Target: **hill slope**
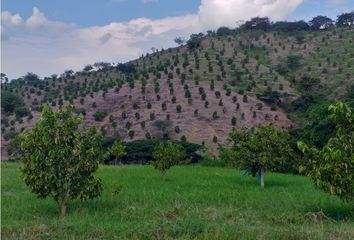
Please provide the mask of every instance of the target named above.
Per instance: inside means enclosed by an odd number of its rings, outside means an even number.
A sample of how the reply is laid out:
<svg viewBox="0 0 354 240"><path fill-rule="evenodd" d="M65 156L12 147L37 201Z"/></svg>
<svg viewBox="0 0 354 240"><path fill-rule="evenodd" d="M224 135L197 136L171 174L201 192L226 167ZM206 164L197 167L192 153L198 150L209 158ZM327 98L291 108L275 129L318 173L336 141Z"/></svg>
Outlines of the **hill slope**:
<svg viewBox="0 0 354 240"><path fill-rule="evenodd" d="M96 64L94 69L87 67L84 71L78 72L67 71L60 76L52 76L40 81L34 74L28 74L23 78L2 84L2 158L8 158L9 140L24 128L31 128L37 121L42 104L47 104L55 108L71 103L75 105L77 111L85 114L85 125L90 126L94 124L108 137L119 137L127 141L149 137L169 137L173 139L185 138L194 143L204 143L212 149L216 148L219 143L225 143L228 132L234 127L253 127L262 124L273 124L286 128L300 124L295 114L305 111L308 105L317 101L336 100L343 98L354 84L354 27L346 27L320 31L305 31L288 33L255 31L233 32L223 36L213 35L202 37L200 47L190 49L185 46L163 50L142 57L126 64L121 64L115 67L109 64ZM9 110L4 107L4 94L12 100L14 106Z"/></svg>

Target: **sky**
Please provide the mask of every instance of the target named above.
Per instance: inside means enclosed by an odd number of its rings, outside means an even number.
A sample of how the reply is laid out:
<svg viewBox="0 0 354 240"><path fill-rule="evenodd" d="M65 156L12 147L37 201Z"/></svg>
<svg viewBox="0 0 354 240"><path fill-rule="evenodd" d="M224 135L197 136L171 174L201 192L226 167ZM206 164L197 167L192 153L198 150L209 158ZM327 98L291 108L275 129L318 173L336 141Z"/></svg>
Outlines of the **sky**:
<svg viewBox="0 0 354 240"><path fill-rule="evenodd" d="M172 39L178 36L188 39L190 34L216 29L221 26L235 27L238 21L244 21L256 16L268 16L272 21L283 20L308 20L317 15L325 15L335 19L338 14L354 10L354 0L348 0L73 0L50 1L46 0L1 0L1 72L6 74L11 79L20 77L29 72L33 72L43 77L61 73L68 69L81 70L85 65L100 61L116 63L129 61L151 51L152 47L160 49L177 46Z"/></svg>

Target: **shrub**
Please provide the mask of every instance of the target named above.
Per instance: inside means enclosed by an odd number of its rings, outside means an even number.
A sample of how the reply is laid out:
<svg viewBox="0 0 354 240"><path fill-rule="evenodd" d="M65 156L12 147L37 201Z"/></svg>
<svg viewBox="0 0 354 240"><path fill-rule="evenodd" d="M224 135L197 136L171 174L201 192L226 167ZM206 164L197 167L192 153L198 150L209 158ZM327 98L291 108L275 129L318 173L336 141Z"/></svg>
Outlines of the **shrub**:
<svg viewBox="0 0 354 240"><path fill-rule="evenodd" d="M21 135L20 154L20 158L23 164L22 171L26 185L40 198L53 197L57 203L62 216L66 215L66 210L70 199L91 199L100 196L102 189L101 181L94 174L98 168L102 158L101 145L101 137L97 133L95 127L90 128L87 132L79 131L79 125L82 121L82 116L77 117L73 116L73 108L70 106L65 109L58 112L54 112L47 107L43 108L41 119L31 132L26 131Z"/></svg>
<svg viewBox="0 0 354 240"><path fill-rule="evenodd" d="M332 194L339 196L342 199L350 202L354 202L354 186L353 182L354 174L354 160L353 156L354 148L353 144L354 140L354 114L347 104L340 102L330 105L329 110L331 113L331 118L336 124L336 133L335 137L330 138L325 146L319 150L313 147L308 147L305 143L301 142L298 143L298 147L304 154L308 163L308 164L302 166L301 170L311 177L317 187Z"/></svg>
<svg viewBox="0 0 354 240"><path fill-rule="evenodd" d="M151 121L155 120L156 116L155 118L155 113L151 112L150 115L150 119Z"/></svg>
<svg viewBox="0 0 354 240"><path fill-rule="evenodd" d="M231 122L232 126L236 126L237 122L237 118L236 117L232 117Z"/></svg>
<svg viewBox="0 0 354 240"><path fill-rule="evenodd" d="M182 107L179 105L177 105L176 108L177 113L181 113Z"/></svg>
<svg viewBox="0 0 354 240"><path fill-rule="evenodd" d="M95 121L101 121L106 117L107 113L103 111L98 111L96 112L95 112L93 116L94 116Z"/></svg>
<svg viewBox="0 0 354 240"><path fill-rule="evenodd" d="M163 140L155 139L151 139L151 136L149 132L146 132L145 137L148 139L142 140L135 140L125 143L125 149L126 155L120 156L120 162L124 164L149 164L153 159L152 154L155 148L159 143L163 142ZM196 144L189 143L185 141L172 141L175 143L183 146L184 150L185 148L186 159L190 159L190 163L195 163L199 161L201 157L198 153L201 147L200 145ZM109 148L115 140L113 139L105 143L105 148ZM108 157L105 161L107 163L111 161Z"/></svg>

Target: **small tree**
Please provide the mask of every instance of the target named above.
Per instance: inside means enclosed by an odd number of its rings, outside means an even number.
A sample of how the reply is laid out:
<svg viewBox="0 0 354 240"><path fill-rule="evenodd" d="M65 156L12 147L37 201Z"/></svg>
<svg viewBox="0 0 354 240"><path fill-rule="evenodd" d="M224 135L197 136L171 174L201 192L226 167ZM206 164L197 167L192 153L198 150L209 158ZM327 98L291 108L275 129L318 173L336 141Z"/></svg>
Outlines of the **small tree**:
<svg viewBox="0 0 354 240"><path fill-rule="evenodd" d="M165 178L165 174L167 170L169 170L172 166L177 165L180 161L184 159L185 155L184 149L181 145L171 142L173 141L168 141L166 142L162 142L155 147L153 154L154 161L152 161L152 165L153 165L155 169L159 170L162 174L164 179Z"/></svg>
<svg viewBox="0 0 354 240"><path fill-rule="evenodd" d="M229 135L228 141L232 142L232 147L231 149L238 158L236 159L238 167L248 168L251 174L254 176L259 175L261 187L264 188L264 175L266 170L276 170L281 169L284 163L292 159L293 153L288 140L288 135L282 130L270 125L268 126L263 126L259 127L253 131L252 130L244 129L239 130L233 129Z"/></svg>
<svg viewBox="0 0 354 240"><path fill-rule="evenodd" d="M331 118L336 124L336 136L329 139L327 144L320 150L314 147L308 147L304 142L299 142L298 146L303 153L308 161L308 163L300 169L312 178L316 186L332 194L334 194L345 200L350 201L354 203L354 112L345 104L340 102L329 106L329 111L332 112Z"/></svg>
<svg viewBox="0 0 354 240"><path fill-rule="evenodd" d="M123 143L119 141L115 141L108 150L108 153L113 156L115 157L114 163L117 164L118 160L118 158L123 156L126 155L125 147Z"/></svg>
<svg viewBox="0 0 354 240"><path fill-rule="evenodd" d="M40 198L53 197L59 207L62 216L66 215L66 210L70 199L91 199L100 196L102 189L101 181L93 175L95 173L103 156L101 149L101 137L96 131L95 126L84 132L79 130L79 125L83 119L81 115L77 116L73 116L73 107L69 106L64 110L54 112L47 106L43 108L40 119L30 133L25 130L21 136L20 145L20 158L23 163L22 171L26 185L30 187L30 190Z"/></svg>

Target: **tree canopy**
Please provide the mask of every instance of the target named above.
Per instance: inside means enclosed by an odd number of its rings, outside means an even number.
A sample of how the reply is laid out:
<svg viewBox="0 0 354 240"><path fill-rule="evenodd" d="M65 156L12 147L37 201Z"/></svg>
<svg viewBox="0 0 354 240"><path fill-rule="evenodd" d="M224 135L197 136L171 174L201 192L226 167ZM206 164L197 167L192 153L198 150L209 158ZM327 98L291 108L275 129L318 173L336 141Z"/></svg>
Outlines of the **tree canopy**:
<svg viewBox="0 0 354 240"><path fill-rule="evenodd" d="M254 176L258 174L261 178L261 186L264 187L264 173L266 170L275 171L281 170L286 164L288 162L293 160L293 151L289 143L289 135L284 131L271 125L268 126L260 126L254 130L242 129L239 130L233 129L229 135L228 141L232 143L231 150L234 156L233 160L236 166L249 169L250 173Z"/></svg>
<svg viewBox="0 0 354 240"><path fill-rule="evenodd" d="M79 131L79 125L82 121L82 116L73 116L73 106L69 106L65 109L54 113L47 105L43 110L39 120L31 132L25 130L20 138L20 158L23 163L22 171L26 185L40 198L52 197L58 204L62 216L64 216L70 199L79 199L94 198L99 196L102 190L101 181L93 175L97 170L103 155L101 151L101 137L96 131L95 126L85 131Z"/></svg>
<svg viewBox="0 0 354 240"><path fill-rule="evenodd" d="M302 166L301 170L311 177L317 187L332 194L336 195L345 200L352 201L354 204L354 112L347 104L340 102L329 106L329 110L331 113L331 118L336 124L336 133L335 137L330 138L327 143L321 150L307 145L303 141L298 142L298 148L302 151L307 162L306 164Z"/></svg>

